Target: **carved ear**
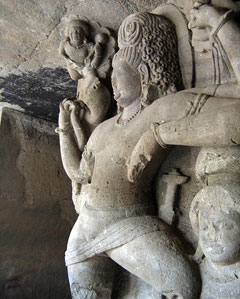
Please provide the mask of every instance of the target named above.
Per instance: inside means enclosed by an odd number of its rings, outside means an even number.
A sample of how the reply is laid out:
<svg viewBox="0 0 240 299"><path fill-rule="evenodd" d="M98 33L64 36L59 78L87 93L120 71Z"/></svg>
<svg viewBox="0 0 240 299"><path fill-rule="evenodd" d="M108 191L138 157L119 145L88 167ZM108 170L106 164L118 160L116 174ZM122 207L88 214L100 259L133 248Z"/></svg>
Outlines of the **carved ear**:
<svg viewBox="0 0 240 299"><path fill-rule="evenodd" d="M139 73L141 78L142 85L146 85L150 82L149 81L150 74L148 66L144 63L141 63L138 68Z"/></svg>
<svg viewBox="0 0 240 299"><path fill-rule="evenodd" d="M147 106L149 105L158 98L159 98L159 91L156 85L147 83L149 84L146 84L142 85L142 97L141 101L143 106Z"/></svg>

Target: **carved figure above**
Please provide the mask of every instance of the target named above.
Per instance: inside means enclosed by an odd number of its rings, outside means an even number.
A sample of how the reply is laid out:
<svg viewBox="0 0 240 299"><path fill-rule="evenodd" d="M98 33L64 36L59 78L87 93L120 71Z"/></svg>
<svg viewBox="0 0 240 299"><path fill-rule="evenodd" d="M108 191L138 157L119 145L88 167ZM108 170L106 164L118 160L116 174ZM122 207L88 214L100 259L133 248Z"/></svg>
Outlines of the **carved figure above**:
<svg viewBox="0 0 240 299"><path fill-rule="evenodd" d="M240 189L238 185L232 186L226 186L214 185L216 186L207 187L201 190L195 197L191 205L190 213L190 217L193 229L198 239L198 247L195 258L201 262L200 264L203 283L201 298L239 298L240 294L240 206ZM203 253L205 257L201 261L200 258Z"/></svg>
<svg viewBox="0 0 240 299"><path fill-rule="evenodd" d="M68 70L70 75L73 80L78 80L77 96L76 99L67 99L60 105L59 124L59 128L57 132L70 132L77 141L80 151L82 151L91 133L101 122L105 120L110 104L111 98L110 93L104 84L102 79L110 75L111 60L115 52L115 40L108 29L95 22L91 22L85 17L72 15L63 19L65 39L61 42L59 51L66 61Z"/></svg>
<svg viewBox="0 0 240 299"><path fill-rule="evenodd" d="M84 67L96 70L96 73L99 78L105 78L109 73L111 65L111 59L115 52L115 40L108 29L95 22L89 21L86 17L71 15L68 17L63 18L63 22L65 38L61 43L59 49L60 54L65 58L70 76L73 80L77 80L83 77L83 71Z"/></svg>

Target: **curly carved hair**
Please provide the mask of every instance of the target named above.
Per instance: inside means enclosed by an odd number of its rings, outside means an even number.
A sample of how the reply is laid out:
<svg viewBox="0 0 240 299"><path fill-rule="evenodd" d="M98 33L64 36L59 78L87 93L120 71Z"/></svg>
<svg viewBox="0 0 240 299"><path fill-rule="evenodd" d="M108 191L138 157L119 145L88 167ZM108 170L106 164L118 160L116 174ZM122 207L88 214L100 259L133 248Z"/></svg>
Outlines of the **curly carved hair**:
<svg viewBox="0 0 240 299"><path fill-rule="evenodd" d="M166 95L177 91L183 89L182 79L179 62L177 42L177 37L174 24L165 17L148 13L138 13L128 16L123 22L119 29L118 43L120 49L113 59L113 67L115 62L120 59L124 60L141 73L148 72L148 76L141 76L145 78L145 80L141 82L143 86L149 86L154 87L158 92L155 98L150 101L147 98L145 104L150 104L152 100L154 100L160 96Z"/></svg>

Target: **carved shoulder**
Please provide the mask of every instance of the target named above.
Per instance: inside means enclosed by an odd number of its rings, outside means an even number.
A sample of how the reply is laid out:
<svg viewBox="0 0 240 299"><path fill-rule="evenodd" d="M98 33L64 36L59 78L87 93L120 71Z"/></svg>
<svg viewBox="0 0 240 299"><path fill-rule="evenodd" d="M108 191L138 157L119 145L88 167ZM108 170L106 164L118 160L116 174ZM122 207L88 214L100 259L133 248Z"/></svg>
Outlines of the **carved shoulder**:
<svg viewBox="0 0 240 299"><path fill-rule="evenodd" d="M61 41L61 42L59 46L59 54L65 57L66 57L65 47L67 42L68 41L65 40Z"/></svg>

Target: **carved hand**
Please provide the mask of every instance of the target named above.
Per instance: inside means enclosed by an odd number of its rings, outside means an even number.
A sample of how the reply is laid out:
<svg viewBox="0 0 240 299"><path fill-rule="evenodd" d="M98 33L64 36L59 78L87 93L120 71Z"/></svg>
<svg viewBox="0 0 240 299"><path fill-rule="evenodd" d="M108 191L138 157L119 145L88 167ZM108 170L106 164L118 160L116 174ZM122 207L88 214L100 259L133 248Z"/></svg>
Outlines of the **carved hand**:
<svg viewBox="0 0 240 299"><path fill-rule="evenodd" d="M220 16L221 18L222 13L220 13L219 9L209 5L202 5L201 3L197 2L196 3L190 13L190 20L189 25L188 25L190 29L196 28L200 28L201 29L209 27L214 28L218 23Z"/></svg>
<svg viewBox="0 0 240 299"><path fill-rule="evenodd" d="M62 129L69 129L70 127L70 112L71 112L69 108L72 101L71 99L66 98L59 106L60 110L59 117L59 128Z"/></svg>

